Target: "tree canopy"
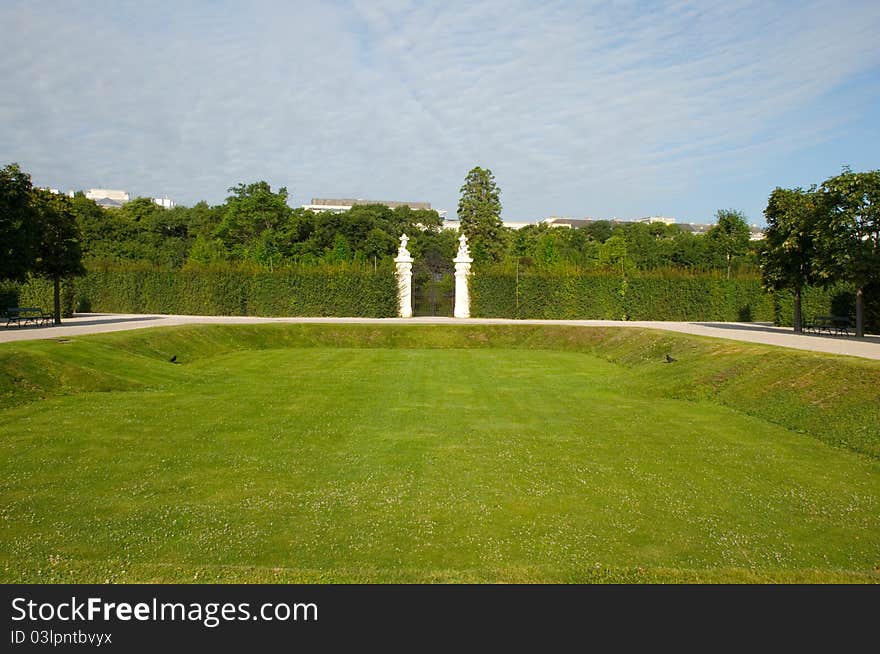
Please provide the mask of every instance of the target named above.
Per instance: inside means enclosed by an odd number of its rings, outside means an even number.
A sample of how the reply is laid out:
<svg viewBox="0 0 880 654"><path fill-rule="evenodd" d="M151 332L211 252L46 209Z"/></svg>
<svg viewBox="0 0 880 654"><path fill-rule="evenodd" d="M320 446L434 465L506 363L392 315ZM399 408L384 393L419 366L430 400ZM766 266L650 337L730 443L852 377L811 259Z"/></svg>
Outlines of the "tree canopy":
<svg viewBox="0 0 880 654"><path fill-rule="evenodd" d="M845 167L841 174L828 179L817 189L775 189L769 199L765 214L768 226L761 256L762 275L766 286L776 289L791 289L795 296L795 330L800 328L800 293L805 286L815 284L831 285L842 281L855 289L856 334L863 337L865 322L865 290L880 288L880 170L856 173Z"/></svg>
<svg viewBox="0 0 880 654"><path fill-rule="evenodd" d="M727 276L729 279L733 258L744 255L748 250L750 235L750 231L744 215L740 212L728 208L728 210L719 210L716 214L716 223L708 232L706 236L716 249L725 258L726 264Z"/></svg>
<svg viewBox="0 0 880 654"><path fill-rule="evenodd" d="M505 232L501 219L501 211L500 190L490 169L475 167L469 171L461 188L457 212L463 233L467 236L471 254L476 262L494 261L501 261L506 248Z"/></svg>
<svg viewBox="0 0 880 654"><path fill-rule="evenodd" d="M73 200L68 197L33 187L29 174L23 172L17 164L9 164L0 171L0 256L0 279L18 281L24 280L28 275L44 276L54 281L54 315L56 324L60 323L60 282L62 278L84 274L79 226Z"/></svg>
<svg viewBox="0 0 880 654"><path fill-rule="evenodd" d="M39 235L39 227L34 217L31 201L33 190L30 175L20 170L19 165L12 163L0 170L0 279L22 280L31 269L35 258Z"/></svg>
<svg viewBox="0 0 880 654"><path fill-rule="evenodd" d="M821 187L824 212L815 232L818 260L818 276L825 280L842 280L852 283L856 290L856 331L859 336L864 336L864 288L870 284L880 282L880 170L856 173L846 167L841 174L825 181Z"/></svg>
<svg viewBox="0 0 880 654"><path fill-rule="evenodd" d="M231 194L228 198L222 215L222 219L216 231L216 236L234 257L247 259L266 264L270 267L280 259L280 242L282 238L280 231L287 223L291 210L287 203L287 189L283 187L273 193L269 184L264 181L250 184L239 184L228 189Z"/></svg>
<svg viewBox="0 0 880 654"><path fill-rule="evenodd" d="M80 232L72 202L68 197L36 189L32 194L32 204L39 229L39 237L36 251L37 255L31 269L34 274L46 277L54 282L54 322L59 325L61 321L60 292L60 285L62 278L81 275L86 272L82 262L82 252L80 244Z"/></svg>
<svg viewBox="0 0 880 654"><path fill-rule="evenodd" d="M820 218L821 203L814 189L807 191L800 189L785 189L777 187L771 194L764 213L767 224L761 255L762 278L766 287L775 290L791 289L795 296L794 319L794 332L802 333L803 320L801 302L803 289L816 281L815 266L815 230Z"/></svg>

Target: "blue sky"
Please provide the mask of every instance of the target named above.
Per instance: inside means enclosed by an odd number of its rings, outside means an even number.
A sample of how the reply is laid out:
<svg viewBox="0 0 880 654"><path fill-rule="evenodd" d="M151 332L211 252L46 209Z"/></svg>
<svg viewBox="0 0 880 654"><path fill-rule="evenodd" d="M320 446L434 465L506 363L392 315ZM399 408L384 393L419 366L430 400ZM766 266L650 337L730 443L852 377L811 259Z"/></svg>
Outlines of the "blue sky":
<svg viewBox="0 0 880 654"><path fill-rule="evenodd" d="M372 0L363 2L3 2L0 9L5 54L0 63L0 165L15 161L31 173L36 184L61 188L119 187L137 195L168 196L184 204L222 201L233 184L261 180L288 188L293 206L326 196L425 201L454 215L461 183L474 165L491 168L502 191L504 219L533 220L552 215L605 217L674 216L680 221L709 222L717 209L734 207L756 223L774 186L809 186L837 173L845 163L857 170L880 169L880 1L756 2L735 0L687 2L421 2Z"/></svg>

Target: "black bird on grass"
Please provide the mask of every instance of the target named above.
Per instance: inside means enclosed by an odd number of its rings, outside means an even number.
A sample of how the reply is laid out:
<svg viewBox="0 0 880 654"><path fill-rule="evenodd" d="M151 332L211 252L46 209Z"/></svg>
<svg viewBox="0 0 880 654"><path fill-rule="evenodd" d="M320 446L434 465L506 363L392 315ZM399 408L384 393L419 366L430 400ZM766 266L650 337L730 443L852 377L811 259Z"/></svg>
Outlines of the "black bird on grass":
<svg viewBox="0 0 880 654"><path fill-rule="evenodd" d="M669 354L667 353L665 356L665 363L672 363L678 360L674 358Z"/></svg>
<svg viewBox="0 0 880 654"><path fill-rule="evenodd" d="M177 357L178 356L174 355L168 360L172 363L176 363L177 359Z"/></svg>

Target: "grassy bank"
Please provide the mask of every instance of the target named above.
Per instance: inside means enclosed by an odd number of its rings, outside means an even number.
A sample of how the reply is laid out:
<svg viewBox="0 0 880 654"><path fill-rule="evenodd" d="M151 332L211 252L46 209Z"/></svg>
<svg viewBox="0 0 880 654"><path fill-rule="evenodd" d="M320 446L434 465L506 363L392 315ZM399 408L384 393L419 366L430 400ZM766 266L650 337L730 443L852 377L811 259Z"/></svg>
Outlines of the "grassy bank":
<svg viewBox="0 0 880 654"><path fill-rule="evenodd" d="M327 347L370 348L443 348L536 349L585 353L622 366L635 391L661 397L715 402L845 448L880 459L880 362L652 330L517 325L503 326L400 326L276 324L272 325L186 326L95 335L67 342L43 341L0 346L0 406L10 406L60 394L94 391L154 389L188 376L187 364L226 353L267 349ZM675 365L663 364L667 352L677 359ZM172 355L184 366L165 366Z"/></svg>

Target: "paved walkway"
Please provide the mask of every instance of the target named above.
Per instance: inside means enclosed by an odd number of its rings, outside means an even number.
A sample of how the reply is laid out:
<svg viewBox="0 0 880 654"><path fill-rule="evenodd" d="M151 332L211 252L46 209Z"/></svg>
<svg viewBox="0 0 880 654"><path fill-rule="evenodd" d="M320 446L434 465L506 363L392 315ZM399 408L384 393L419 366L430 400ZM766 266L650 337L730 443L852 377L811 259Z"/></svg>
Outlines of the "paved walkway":
<svg viewBox="0 0 880 654"><path fill-rule="evenodd" d="M389 318L381 319L349 318L266 318L244 317L113 314L77 314L74 318L66 319L61 326L41 327L0 327L0 343L27 340L63 338L80 335L184 324L250 324L275 323L360 324L449 325L472 324L510 324L621 327L635 327L656 329L793 348L874 359L880 359L880 336L870 335L861 339L853 337L817 335L794 335L790 328L777 327L767 323L673 322L581 320L525 320L491 319L416 318L408 319Z"/></svg>

